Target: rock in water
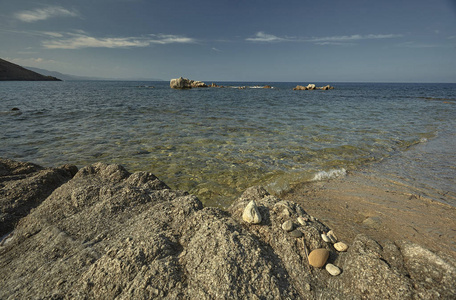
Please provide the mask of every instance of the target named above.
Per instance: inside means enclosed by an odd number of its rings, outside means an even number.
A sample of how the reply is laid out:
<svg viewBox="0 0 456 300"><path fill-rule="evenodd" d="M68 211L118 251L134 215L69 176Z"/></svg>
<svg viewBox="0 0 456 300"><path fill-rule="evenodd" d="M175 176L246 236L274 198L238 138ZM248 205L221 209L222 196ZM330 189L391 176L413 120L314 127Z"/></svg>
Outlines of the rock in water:
<svg viewBox="0 0 456 300"><path fill-rule="evenodd" d="M341 272L341 270L336 266L332 264L328 263L325 268L332 276L336 276L340 274Z"/></svg>
<svg viewBox="0 0 456 300"><path fill-rule="evenodd" d="M334 244L334 248L338 251L340 252L344 252L347 251L348 247L349 246L342 242L338 242Z"/></svg>
<svg viewBox="0 0 456 300"><path fill-rule="evenodd" d="M323 248L318 248L320 249L316 249L311 252L308 257L309 263L312 266L318 268L320 268L324 266L326 262L329 257L329 252L328 250Z"/></svg>
<svg viewBox="0 0 456 300"><path fill-rule="evenodd" d="M242 216L244 221L245 221L252 224L257 224L261 223L262 217L261 219L261 214L260 214L257 206L254 200L252 200L245 208Z"/></svg>

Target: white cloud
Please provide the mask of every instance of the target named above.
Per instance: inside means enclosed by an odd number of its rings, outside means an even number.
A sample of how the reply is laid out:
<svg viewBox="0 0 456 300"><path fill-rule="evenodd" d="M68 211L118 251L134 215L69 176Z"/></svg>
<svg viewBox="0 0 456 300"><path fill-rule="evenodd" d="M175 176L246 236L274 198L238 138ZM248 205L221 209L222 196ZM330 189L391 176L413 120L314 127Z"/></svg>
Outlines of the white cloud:
<svg viewBox="0 0 456 300"><path fill-rule="evenodd" d="M257 42L274 42L285 41L288 39L278 37L274 35L270 34L267 34L261 31L257 33L256 33L255 37L251 38L247 38L245 39L246 41Z"/></svg>
<svg viewBox="0 0 456 300"><path fill-rule="evenodd" d="M337 36L323 37L317 37L309 39L306 41L313 42L344 42L360 40L377 39L383 39L398 38L403 36L399 34L372 34L364 35L356 34L354 35Z"/></svg>
<svg viewBox="0 0 456 300"><path fill-rule="evenodd" d="M244 39L247 41L254 42L313 42L319 45L354 45L348 42L360 40L385 39L398 38L403 36L399 34L372 34L362 35L358 34L350 35L338 36L316 37L311 38L285 37L280 37L260 31L253 37Z"/></svg>
<svg viewBox="0 0 456 300"><path fill-rule="evenodd" d="M44 64L54 64L57 62L54 60L50 60L42 58L23 58L13 58L5 57L6 60L22 66L33 66L31 67L38 66Z"/></svg>
<svg viewBox="0 0 456 300"><path fill-rule="evenodd" d="M146 37L115 37L101 38L90 36L84 32L79 31L79 33L67 33L63 34L59 33L45 33L49 36L56 38L44 41L43 46L48 49L70 49L93 48L119 48L142 47L146 47L152 44L190 43L195 43L194 39L186 37L174 35L153 34Z"/></svg>
<svg viewBox="0 0 456 300"><path fill-rule="evenodd" d="M24 22L34 22L48 19L54 17L63 17L67 16L70 17L75 17L79 15L77 13L58 6L51 6L49 7L40 9L24 11L20 12L16 14L16 18Z"/></svg>

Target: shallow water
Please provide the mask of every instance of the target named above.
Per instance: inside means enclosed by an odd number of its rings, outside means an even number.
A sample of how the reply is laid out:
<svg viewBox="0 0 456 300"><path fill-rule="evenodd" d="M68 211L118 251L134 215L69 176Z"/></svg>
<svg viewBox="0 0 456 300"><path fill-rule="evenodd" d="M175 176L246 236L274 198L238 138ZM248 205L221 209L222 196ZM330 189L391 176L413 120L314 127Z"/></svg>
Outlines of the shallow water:
<svg viewBox="0 0 456 300"><path fill-rule="evenodd" d="M226 206L247 187L257 184L264 184L271 193L285 191L294 183L343 175L345 170L357 169L368 164L406 153L412 148L429 145L438 138L454 140L456 129L456 84L398 84L330 83L336 89L327 91L292 91L296 83L219 83L224 85L253 87L258 85L271 84L275 89L249 88L245 89L225 88L192 89L183 91L170 89L167 82L0 82L0 152L2 157L33 162L47 166L71 163L82 166L99 161L122 164L130 171L144 170L152 172L173 188L186 190L199 196L206 205ZM454 156L436 155L439 149L424 149L433 159L429 167L451 165L435 176L416 170L422 175L413 177L431 187L442 181L447 182L445 188L454 192L454 160ZM21 111L10 111L15 106ZM322 86L329 83L316 84Z"/></svg>

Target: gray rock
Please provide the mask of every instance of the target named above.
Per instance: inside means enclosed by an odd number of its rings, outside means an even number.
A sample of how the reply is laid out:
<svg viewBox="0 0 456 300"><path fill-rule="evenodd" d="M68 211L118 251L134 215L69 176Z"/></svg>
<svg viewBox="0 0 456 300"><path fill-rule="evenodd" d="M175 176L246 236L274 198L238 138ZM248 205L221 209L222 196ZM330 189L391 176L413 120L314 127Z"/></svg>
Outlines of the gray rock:
<svg viewBox="0 0 456 300"><path fill-rule="evenodd" d="M328 228L316 219L308 225L298 227L304 238L294 239L281 228L283 221L282 209L275 205L281 201L260 187L250 188L226 210L204 207L197 198L185 192L171 190L150 173L142 172L131 174L120 166L99 163L83 168L70 180L54 190L44 201L19 222L8 242L0 247L0 299L148 299L152 298L169 299L248 299L254 295L260 299L413 299L442 297L449 300L456 292L456 269L454 260L431 252L417 245L405 242L382 245L364 235L358 235L346 253L330 253L329 262L342 268L344 272L335 278L318 269L309 269L306 253L319 248L331 251L330 246L322 241L319 234ZM263 219L259 226L248 226L241 220L245 208L254 199ZM298 204L288 203L291 213L297 212Z"/></svg>
<svg viewBox="0 0 456 300"><path fill-rule="evenodd" d="M293 224L291 220L288 220L284 222L281 227L282 227L282 229L288 232L292 230L293 230Z"/></svg>
<svg viewBox="0 0 456 300"><path fill-rule="evenodd" d="M71 179L77 171L77 166L65 165L58 168L44 168L34 164L14 161L0 158L0 237L8 233L13 230L14 226L20 219L28 214L30 210L36 207L50 195L54 189Z"/></svg>
<svg viewBox="0 0 456 300"><path fill-rule="evenodd" d="M300 230L296 229L290 232L290 236L291 236L295 238L299 238L303 236L303 234Z"/></svg>

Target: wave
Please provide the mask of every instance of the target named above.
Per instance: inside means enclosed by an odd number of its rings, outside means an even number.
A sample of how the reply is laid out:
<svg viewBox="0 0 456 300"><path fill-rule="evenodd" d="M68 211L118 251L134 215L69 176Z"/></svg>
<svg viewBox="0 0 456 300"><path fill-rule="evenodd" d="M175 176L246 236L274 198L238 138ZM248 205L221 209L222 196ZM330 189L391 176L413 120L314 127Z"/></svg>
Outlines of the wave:
<svg viewBox="0 0 456 300"><path fill-rule="evenodd" d="M341 176L345 176L347 173L346 169L344 168L340 169L335 169L327 171L321 171L315 174L311 181L319 181L336 178Z"/></svg>

